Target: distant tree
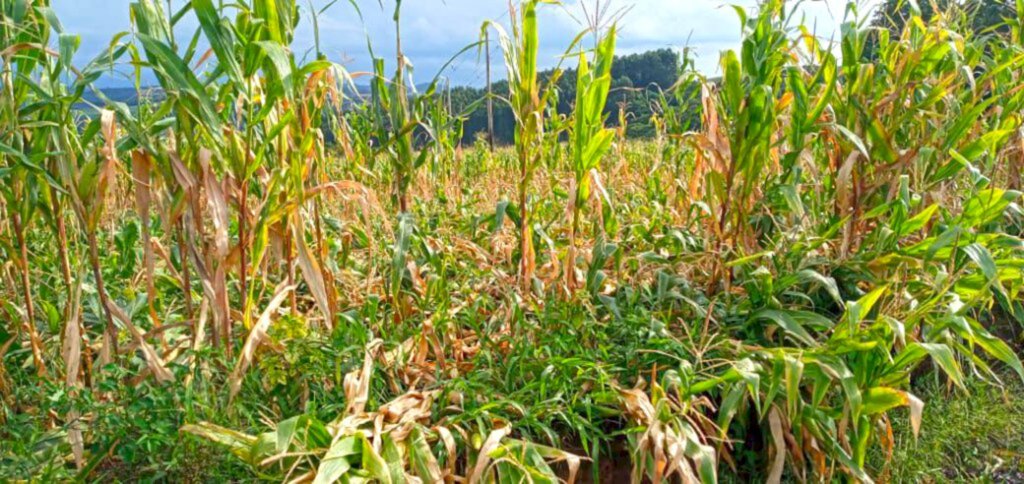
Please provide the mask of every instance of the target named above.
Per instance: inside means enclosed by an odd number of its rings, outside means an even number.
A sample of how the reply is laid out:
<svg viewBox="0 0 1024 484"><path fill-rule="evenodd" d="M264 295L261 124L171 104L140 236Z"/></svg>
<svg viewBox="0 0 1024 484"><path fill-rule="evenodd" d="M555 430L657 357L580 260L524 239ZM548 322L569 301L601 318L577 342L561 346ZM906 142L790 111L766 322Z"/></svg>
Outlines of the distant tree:
<svg viewBox="0 0 1024 484"><path fill-rule="evenodd" d="M973 28L976 33L985 33L991 31L1003 34L1008 34L1010 29L1005 20L1016 16L1016 5L1015 0L970 0L965 3L965 8L968 14L972 16L972 22Z"/></svg>
<svg viewBox="0 0 1024 484"><path fill-rule="evenodd" d="M1010 31L1004 23L1004 19L1015 15L1015 0L917 0L916 4L920 11L921 18L927 22L938 12L946 12L952 8L956 8L967 14L971 20L971 26L975 33L980 33L992 30L1003 33ZM899 35L906 23L912 16L915 3L911 0L886 0L876 12L872 24L876 27L889 29L893 38Z"/></svg>
<svg viewBox="0 0 1024 484"><path fill-rule="evenodd" d="M675 83L678 77L680 61L679 54L673 50L665 48L646 52L618 57L615 62L612 72L613 79L618 80L622 78L628 78L634 87L647 88L652 85L664 88L668 87Z"/></svg>
<svg viewBox="0 0 1024 484"><path fill-rule="evenodd" d="M1016 15L1016 0L885 0L883 4L877 9L871 23L874 28L888 30L892 39L898 38L909 20L913 17L915 8L919 10L920 17L926 22L930 21L936 13L942 12L961 13L967 16L969 27L973 34L983 35L990 34L1008 34L1010 29L1005 20ZM864 53L869 58L873 58L876 54L878 39L876 35L870 35Z"/></svg>
<svg viewBox="0 0 1024 484"><path fill-rule="evenodd" d="M925 0L921 1L907 0L886 0L876 11L872 24L876 27L889 29L893 38L896 38L913 15L914 4L920 9L920 15L923 20L928 21L939 11L945 11L952 5L958 3L953 0Z"/></svg>

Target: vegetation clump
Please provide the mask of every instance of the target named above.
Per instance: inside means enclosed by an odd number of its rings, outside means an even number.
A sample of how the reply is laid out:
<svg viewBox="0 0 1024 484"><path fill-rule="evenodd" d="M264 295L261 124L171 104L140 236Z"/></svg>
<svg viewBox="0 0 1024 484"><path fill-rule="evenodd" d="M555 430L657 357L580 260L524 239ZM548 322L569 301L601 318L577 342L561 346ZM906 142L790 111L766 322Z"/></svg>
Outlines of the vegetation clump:
<svg viewBox="0 0 1024 484"><path fill-rule="evenodd" d="M1023 367L1019 356L1024 315L1024 183L1024 0L995 11L972 1L888 5L873 23L850 1L837 39L825 42L801 22L795 2L765 0L752 10L737 9L743 42L720 56L721 78L707 78L685 54L670 77L629 102L615 103L618 64L637 60L614 56L620 18L598 2L561 59L576 67L539 71L544 0L511 4L508 29L495 20L481 24L482 42L497 36L508 78L491 97L512 116L508 147L463 146L466 124L487 98L457 109L436 78L419 93L401 46L401 1L394 2L396 65L375 57L373 73L351 74L318 51L303 57L292 50L296 27L325 13L292 0L131 2L132 26L85 66L72 62L81 40L63 29L48 0L0 1L0 480L260 480L299 482L481 482L799 480L1012 479L1019 475ZM109 98L95 85L106 72L125 66L133 71L136 105ZM181 19L194 17L199 28L183 38ZM367 100L354 87L360 76L370 76ZM146 95L145 77L157 79L160 95ZM629 131L640 103L645 129ZM989 456L958 455L959 445Z"/></svg>

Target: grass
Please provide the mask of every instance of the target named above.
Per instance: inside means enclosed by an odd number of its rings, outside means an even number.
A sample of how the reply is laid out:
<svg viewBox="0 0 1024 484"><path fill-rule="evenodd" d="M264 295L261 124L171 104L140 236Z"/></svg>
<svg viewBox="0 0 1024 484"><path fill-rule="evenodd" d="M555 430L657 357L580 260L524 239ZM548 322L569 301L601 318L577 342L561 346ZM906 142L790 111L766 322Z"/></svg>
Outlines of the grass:
<svg viewBox="0 0 1024 484"><path fill-rule="evenodd" d="M973 379L968 386L969 393L949 391L945 384L932 378L923 378L916 391L928 401L922 420L924 427L918 439L914 440L906 414L896 415L892 422L896 430L892 461L886 472L892 482L1016 482L1024 479L1024 387L1018 379L1007 376L1004 389ZM877 468L883 468L884 456L877 452L871 459Z"/></svg>

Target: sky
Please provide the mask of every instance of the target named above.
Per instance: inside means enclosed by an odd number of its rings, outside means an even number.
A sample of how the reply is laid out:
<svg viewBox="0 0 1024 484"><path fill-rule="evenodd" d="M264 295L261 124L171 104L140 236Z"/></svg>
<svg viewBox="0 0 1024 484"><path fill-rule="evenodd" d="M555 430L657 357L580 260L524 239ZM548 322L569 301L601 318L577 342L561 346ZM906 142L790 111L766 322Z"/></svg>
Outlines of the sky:
<svg viewBox="0 0 1024 484"><path fill-rule="evenodd" d="M622 13L617 53L626 54L661 48L681 49L688 46L695 55L698 69L709 75L717 74L720 51L739 47L740 23L733 4L750 10L757 0L604 0L610 13ZM404 0L402 14L403 50L414 66L416 82L430 81L452 56L479 39L481 25L486 19L508 23L508 0ZM340 0L319 16L321 47L330 60L342 64L351 72L367 71L371 66L367 43L368 37L377 55L390 60L394 57L394 24L391 19L394 0L383 0L384 9L374 0L358 0L362 18L347 0ZM128 0L51 0L66 32L79 34L83 40L75 63L83 64L103 50L115 33L130 30ZM539 62L545 68L554 66L577 33L583 30L581 1L593 6L594 0L563 0L562 5L542 5L539 17L541 48ZM834 38L843 19L847 0L805 0L798 9L819 36L826 40ZM442 75L454 85L482 85L485 81L484 60L473 50L457 58ZM320 11L331 0L299 0L302 18L292 48L301 58L315 45L309 5ZM179 24L178 35L191 36L198 24L190 17ZM495 79L504 77L499 52L492 52L492 72ZM859 0L862 16L880 0ZM128 85L126 80L104 79L106 85ZM185 0L171 0L176 10Z"/></svg>

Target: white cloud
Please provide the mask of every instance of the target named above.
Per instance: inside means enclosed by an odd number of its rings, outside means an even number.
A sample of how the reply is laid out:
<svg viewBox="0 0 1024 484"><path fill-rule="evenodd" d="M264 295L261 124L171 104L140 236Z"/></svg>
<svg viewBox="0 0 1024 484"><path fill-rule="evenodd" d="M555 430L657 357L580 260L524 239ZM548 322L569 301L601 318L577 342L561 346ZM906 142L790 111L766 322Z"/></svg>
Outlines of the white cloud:
<svg viewBox="0 0 1024 484"><path fill-rule="evenodd" d="M716 70L720 50L738 47L740 35L739 19L731 4L750 10L757 4L755 0L604 0L610 2L609 11L629 8L621 22L619 49L623 54L665 47L680 49L688 45L696 52L699 68L712 75ZM418 80L428 80L457 51L478 40L481 23L488 18L508 23L507 0L405 0L402 13L403 49L415 66ZM367 70L371 66L367 47L367 36L371 39L376 54L390 60L394 55L394 25L391 19L394 0L384 0L383 11L375 0L359 0L363 18L345 1L339 1L319 18L321 46L332 61L345 62L350 70ZM128 0L53 0L52 5L69 31L79 33L83 36L82 61L100 51L114 33L129 29ZM554 65L571 40L583 27L573 17L582 18L579 2L592 0L565 0L562 6L543 5L540 19L542 49L541 62L547 67ZM815 26L819 35L827 39L833 36L843 19L846 0L809 0L800 4L800 12L805 15L807 24ZM485 70L473 51L459 58L448 73L455 83L480 84ZM314 38L306 0L300 2L304 15L293 47L301 54L312 48ZM862 14L880 0L860 0ZM312 0L316 9L322 8L329 0ZM496 62L494 76L501 77L501 63ZM171 0L177 9L185 0ZM194 28L194 22L188 22L187 29Z"/></svg>

